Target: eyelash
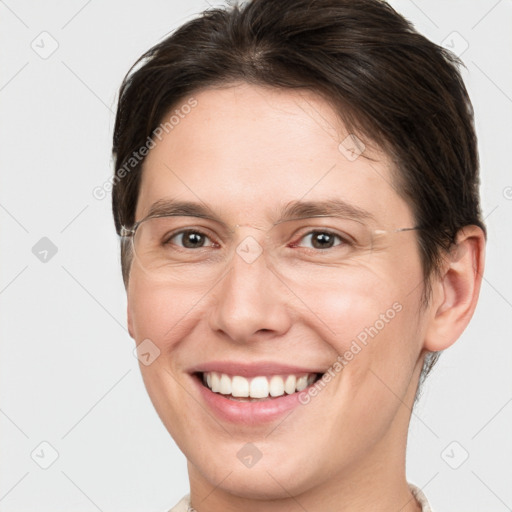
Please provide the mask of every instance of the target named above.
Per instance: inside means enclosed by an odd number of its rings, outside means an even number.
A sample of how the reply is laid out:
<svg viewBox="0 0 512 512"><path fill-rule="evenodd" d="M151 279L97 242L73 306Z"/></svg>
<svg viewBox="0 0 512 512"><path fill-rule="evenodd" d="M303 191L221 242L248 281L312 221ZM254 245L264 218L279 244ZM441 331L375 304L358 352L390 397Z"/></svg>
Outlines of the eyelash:
<svg viewBox="0 0 512 512"><path fill-rule="evenodd" d="M298 242L294 242L290 245L293 247L297 247L299 242L308 236L316 234L325 234L336 237L341 243L326 249L317 249L310 247L302 247L305 249L316 252L320 251L322 252L328 249L332 249L340 245L350 245L351 243L348 237L344 237L341 235L328 229L314 229L307 232L300 237ZM198 229L184 229L171 234L165 243L169 243L177 236L193 233L201 235L211 240L213 244L216 244L209 235ZM212 246L201 247L194 249L186 248L181 246L177 246L182 250L193 250L204 249Z"/></svg>

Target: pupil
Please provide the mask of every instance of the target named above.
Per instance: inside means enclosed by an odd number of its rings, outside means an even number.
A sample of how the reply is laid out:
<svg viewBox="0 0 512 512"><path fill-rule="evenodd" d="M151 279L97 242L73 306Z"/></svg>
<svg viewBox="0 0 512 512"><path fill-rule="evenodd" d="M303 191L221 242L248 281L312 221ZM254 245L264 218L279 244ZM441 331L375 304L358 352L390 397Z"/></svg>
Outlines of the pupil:
<svg viewBox="0 0 512 512"><path fill-rule="evenodd" d="M183 243L185 247L192 248L200 246L204 243L204 239L203 235L200 234L195 232L189 232L184 235L183 239Z"/></svg>
<svg viewBox="0 0 512 512"><path fill-rule="evenodd" d="M327 233L319 233L313 236L313 244L316 248L320 248L320 249L332 246L333 236Z"/></svg>

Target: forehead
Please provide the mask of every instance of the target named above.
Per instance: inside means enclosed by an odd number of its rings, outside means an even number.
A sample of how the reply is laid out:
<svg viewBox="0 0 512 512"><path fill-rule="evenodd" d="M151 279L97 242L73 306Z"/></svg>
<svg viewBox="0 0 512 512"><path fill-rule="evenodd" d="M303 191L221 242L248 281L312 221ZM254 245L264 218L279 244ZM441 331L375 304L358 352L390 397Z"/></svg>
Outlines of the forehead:
<svg viewBox="0 0 512 512"><path fill-rule="evenodd" d="M237 223L255 223L273 215L287 204L301 200L312 202L328 199L338 199L368 212L385 223L393 222L398 218L406 222L411 219L410 209L394 188L391 165L386 155L368 141L348 133L332 108L320 97L309 91L287 90L240 84L235 86L197 91L177 104L163 121L173 116L172 128L165 131L145 158L136 214L137 221L147 215L153 204L166 198L204 203L221 216L232 217L236 214ZM187 104L196 106L180 109Z"/></svg>

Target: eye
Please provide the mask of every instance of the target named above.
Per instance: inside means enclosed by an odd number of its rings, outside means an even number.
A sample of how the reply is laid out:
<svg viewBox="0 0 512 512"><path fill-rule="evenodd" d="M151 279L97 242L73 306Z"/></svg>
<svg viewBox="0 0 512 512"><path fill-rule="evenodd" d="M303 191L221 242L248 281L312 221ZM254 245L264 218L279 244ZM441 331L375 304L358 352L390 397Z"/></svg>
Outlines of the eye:
<svg viewBox="0 0 512 512"><path fill-rule="evenodd" d="M187 249L196 249L200 248L213 246L215 245L208 236L200 231L199 230L188 230L183 230L173 234L168 239L165 243L167 244L172 243ZM211 242L208 244L207 242Z"/></svg>
<svg viewBox="0 0 512 512"><path fill-rule="evenodd" d="M299 242L292 245L297 246L303 246L300 241L307 240L310 245L310 248L322 250L323 249L329 249L335 246L344 244L348 243L339 235L329 231L323 230L316 230L308 233L302 237ZM340 243L335 243L337 239Z"/></svg>

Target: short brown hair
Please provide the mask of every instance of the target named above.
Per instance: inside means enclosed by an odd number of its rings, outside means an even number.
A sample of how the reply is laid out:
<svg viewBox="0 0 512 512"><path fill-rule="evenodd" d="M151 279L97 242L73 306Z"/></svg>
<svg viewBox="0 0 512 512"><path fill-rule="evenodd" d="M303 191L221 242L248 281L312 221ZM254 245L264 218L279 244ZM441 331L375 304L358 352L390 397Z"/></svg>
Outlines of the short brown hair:
<svg viewBox="0 0 512 512"><path fill-rule="evenodd" d="M380 146L395 163L395 188L406 199L421 230L418 235L425 281L425 304L429 300L430 278L438 268L444 251L448 251L461 227L473 224L485 229L479 205L479 165L472 106L459 71L462 63L455 55L430 41L416 31L412 25L382 0L254 0L239 6L211 9L182 26L170 36L146 52L129 71L120 89L113 141L114 168L121 169L139 148L143 147L172 108L199 89L242 82L279 88L306 89L316 92L331 104L349 131ZM112 197L113 213L117 232L134 224L143 158L114 182ZM121 254L124 283L128 283L131 258L128 245L122 244ZM423 379L435 362L438 354L430 354L425 363Z"/></svg>

